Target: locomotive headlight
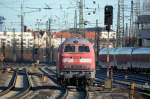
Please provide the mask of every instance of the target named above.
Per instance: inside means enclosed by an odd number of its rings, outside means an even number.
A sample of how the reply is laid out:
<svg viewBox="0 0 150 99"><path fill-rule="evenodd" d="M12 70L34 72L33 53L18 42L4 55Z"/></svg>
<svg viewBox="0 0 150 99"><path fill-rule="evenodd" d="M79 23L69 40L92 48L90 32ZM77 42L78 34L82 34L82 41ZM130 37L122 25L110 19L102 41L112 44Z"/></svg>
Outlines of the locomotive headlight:
<svg viewBox="0 0 150 99"><path fill-rule="evenodd" d="M82 62L85 63L83 62L90 63L92 62L92 59L90 58L82 58L81 57L80 62Z"/></svg>
<svg viewBox="0 0 150 99"><path fill-rule="evenodd" d="M71 58L63 58L63 61L64 63L69 62L73 62L73 59Z"/></svg>

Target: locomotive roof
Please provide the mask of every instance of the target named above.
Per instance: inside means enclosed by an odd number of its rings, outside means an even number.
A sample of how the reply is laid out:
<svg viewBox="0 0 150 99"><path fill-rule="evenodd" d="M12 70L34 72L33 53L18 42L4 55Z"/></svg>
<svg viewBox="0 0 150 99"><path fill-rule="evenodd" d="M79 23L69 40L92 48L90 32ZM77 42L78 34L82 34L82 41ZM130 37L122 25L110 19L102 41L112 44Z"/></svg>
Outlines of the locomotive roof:
<svg viewBox="0 0 150 99"><path fill-rule="evenodd" d="M70 38L66 39L63 43L71 43L78 42L83 44L90 43L87 39L81 38Z"/></svg>

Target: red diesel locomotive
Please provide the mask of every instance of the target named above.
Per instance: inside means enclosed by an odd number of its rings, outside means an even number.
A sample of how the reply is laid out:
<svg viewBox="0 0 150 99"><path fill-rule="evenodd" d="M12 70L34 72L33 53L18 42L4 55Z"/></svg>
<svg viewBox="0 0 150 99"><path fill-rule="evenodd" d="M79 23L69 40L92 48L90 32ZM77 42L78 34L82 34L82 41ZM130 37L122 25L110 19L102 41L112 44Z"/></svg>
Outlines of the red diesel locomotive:
<svg viewBox="0 0 150 99"><path fill-rule="evenodd" d="M93 44L88 41L88 40L81 38L68 38L70 39L66 39L59 47L58 52L57 69L57 77L58 81L62 83L63 84L73 84L71 83L80 84L92 84L95 78L95 55L94 51Z"/></svg>

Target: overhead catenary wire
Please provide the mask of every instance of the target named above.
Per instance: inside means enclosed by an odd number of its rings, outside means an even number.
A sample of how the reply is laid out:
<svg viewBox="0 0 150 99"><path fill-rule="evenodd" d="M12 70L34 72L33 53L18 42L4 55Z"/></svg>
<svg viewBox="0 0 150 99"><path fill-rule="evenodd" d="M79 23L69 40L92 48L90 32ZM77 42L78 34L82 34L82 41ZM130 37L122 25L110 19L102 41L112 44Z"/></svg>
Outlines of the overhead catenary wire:
<svg viewBox="0 0 150 99"><path fill-rule="evenodd" d="M0 2L0 5L4 7L5 8L7 8L14 11L20 11L16 9L16 8L8 6L5 4ZM18 8L19 10L19 7Z"/></svg>

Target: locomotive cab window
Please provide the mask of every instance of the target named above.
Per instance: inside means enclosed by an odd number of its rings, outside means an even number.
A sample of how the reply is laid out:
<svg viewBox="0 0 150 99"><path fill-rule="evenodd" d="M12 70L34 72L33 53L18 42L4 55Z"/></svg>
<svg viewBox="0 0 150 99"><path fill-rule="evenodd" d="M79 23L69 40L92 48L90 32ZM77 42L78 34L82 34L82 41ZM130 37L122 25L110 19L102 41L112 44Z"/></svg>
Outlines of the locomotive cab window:
<svg viewBox="0 0 150 99"><path fill-rule="evenodd" d="M79 47L78 51L81 52L90 52L90 50L88 46L79 46Z"/></svg>
<svg viewBox="0 0 150 99"><path fill-rule="evenodd" d="M66 47L65 45L64 52L75 52L75 46L73 46L67 45Z"/></svg>

